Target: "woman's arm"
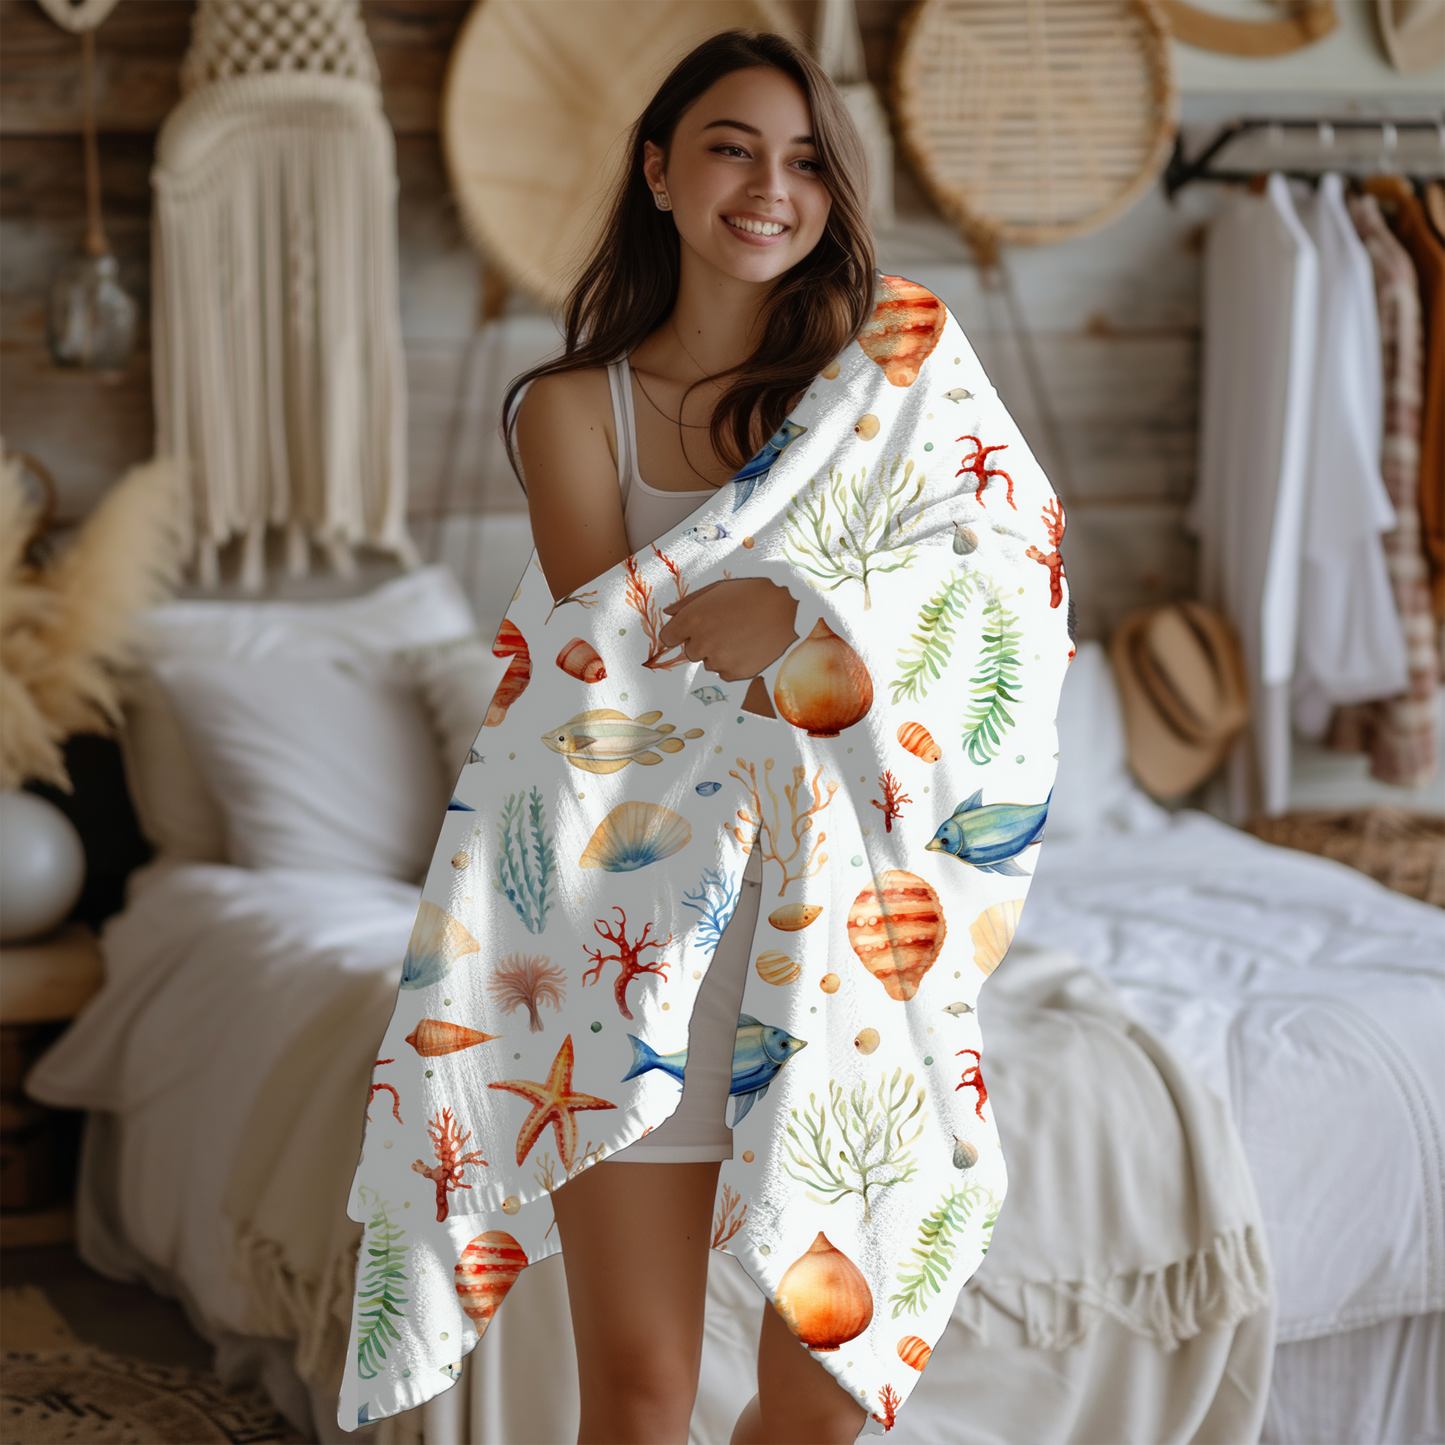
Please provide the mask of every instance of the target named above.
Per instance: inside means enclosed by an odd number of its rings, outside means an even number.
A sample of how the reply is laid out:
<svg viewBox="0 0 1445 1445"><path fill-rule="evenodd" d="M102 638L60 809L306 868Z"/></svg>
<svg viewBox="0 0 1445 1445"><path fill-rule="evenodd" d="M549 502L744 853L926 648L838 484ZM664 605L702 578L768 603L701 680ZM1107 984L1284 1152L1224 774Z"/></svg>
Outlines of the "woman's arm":
<svg viewBox="0 0 1445 1445"><path fill-rule="evenodd" d="M542 570L554 598L563 597L615 566L629 554L616 463L604 424L611 406L606 373L599 369L542 376L529 387L517 416L516 441L525 476L532 532Z"/></svg>

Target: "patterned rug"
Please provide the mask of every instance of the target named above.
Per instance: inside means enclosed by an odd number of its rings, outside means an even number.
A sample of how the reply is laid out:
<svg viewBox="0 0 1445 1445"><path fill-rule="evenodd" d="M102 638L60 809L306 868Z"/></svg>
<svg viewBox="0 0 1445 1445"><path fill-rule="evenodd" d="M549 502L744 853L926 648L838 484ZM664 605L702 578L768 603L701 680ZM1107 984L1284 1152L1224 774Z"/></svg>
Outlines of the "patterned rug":
<svg viewBox="0 0 1445 1445"><path fill-rule="evenodd" d="M0 1309L5 1347L0 1359L0 1437L10 1445L242 1445L304 1445L307 1437L295 1432L259 1388L228 1392L213 1373L160 1366L94 1349L78 1339L37 1288L0 1290Z"/></svg>

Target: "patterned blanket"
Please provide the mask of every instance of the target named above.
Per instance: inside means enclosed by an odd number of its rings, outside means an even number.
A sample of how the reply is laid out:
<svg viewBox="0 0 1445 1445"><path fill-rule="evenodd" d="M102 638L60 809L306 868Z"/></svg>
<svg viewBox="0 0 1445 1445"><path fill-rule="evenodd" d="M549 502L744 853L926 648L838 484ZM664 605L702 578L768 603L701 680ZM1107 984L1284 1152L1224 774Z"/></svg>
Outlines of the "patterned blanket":
<svg viewBox="0 0 1445 1445"><path fill-rule="evenodd" d="M1036 859L1056 767L1056 704L1071 648L1061 556L1062 509L944 304L913 282L880 276L875 314L756 457L678 528L576 593L554 600L534 556L528 562L494 648L511 659L444 820L373 1080L369 1118L347 1212L365 1226L339 1420L346 1429L414 1406L448 1387L522 1268L559 1250L550 1192L660 1124L679 1103L693 1001L736 901L748 852L763 860L763 900L737 1032L732 1079L734 1158L722 1165L713 1246L734 1253L800 1339L870 1414L870 1432L889 1429L985 1251L1007 1189L974 1005L1012 939ZM751 686L725 682L662 641L666 605L718 580L766 576L799 599L798 641Z"/></svg>

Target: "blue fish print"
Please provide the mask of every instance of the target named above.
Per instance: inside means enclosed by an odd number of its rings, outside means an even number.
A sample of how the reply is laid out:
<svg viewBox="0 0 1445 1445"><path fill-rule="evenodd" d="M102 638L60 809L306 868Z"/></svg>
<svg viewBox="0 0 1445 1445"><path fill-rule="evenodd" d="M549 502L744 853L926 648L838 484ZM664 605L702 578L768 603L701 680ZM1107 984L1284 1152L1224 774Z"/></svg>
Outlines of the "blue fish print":
<svg viewBox="0 0 1445 1445"><path fill-rule="evenodd" d="M719 524L706 524L692 527L684 534L697 541L705 543L729 538L731 534Z"/></svg>
<svg viewBox="0 0 1445 1445"><path fill-rule="evenodd" d="M691 695L706 705L722 701L727 701L727 695L714 685L705 685L692 690Z"/></svg>
<svg viewBox="0 0 1445 1445"><path fill-rule="evenodd" d="M983 806L981 788L957 807L926 845L928 851L947 853L982 871L1011 876L1030 876L1012 859L1040 837L1048 811L1049 797L1037 805L999 804Z"/></svg>
<svg viewBox="0 0 1445 1445"><path fill-rule="evenodd" d="M746 1115L756 1100L765 1095L772 1080L791 1057L807 1045L780 1028L763 1024L749 1015L740 1014L735 1040L730 1093L736 1100L732 1128ZM682 1085L688 1053L686 1048L664 1056L660 1055L641 1039L628 1035L633 1048L633 1065L622 1081L627 1081L654 1069L661 1070Z"/></svg>
<svg viewBox="0 0 1445 1445"><path fill-rule="evenodd" d="M739 511L750 499L756 485L766 477L769 470L781 453L808 429L790 420L785 420L769 441L739 470L731 480L738 488L734 498L733 513Z"/></svg>
<svg viewBox="0 0 1445 1445"><path fill-rule="evenodd" d="M698 795L705 797L710 796L716 793L720 790L721 784L714 781L706 781L697 785L695 790Z"/></svg>
<svg viewBox="0 0 1445 1445"><path fill-rule="evenodd" d="M476 811L470 806L460 801L457 797L453 796L449 802L447 811Z"/></svg>

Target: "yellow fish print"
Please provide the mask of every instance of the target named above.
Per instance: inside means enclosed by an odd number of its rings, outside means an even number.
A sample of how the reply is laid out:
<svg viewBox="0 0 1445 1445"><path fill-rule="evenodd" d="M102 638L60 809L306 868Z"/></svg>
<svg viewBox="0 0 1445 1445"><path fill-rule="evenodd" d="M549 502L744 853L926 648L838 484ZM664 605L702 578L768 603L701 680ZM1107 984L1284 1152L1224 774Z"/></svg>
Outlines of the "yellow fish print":
<svg viewBox="0 0 1445 1445"><path fill-rule="evenodd" d="M677 752L684 747L684 740L703 736L703 729L690 729L680 737L674 736L674 725L659 722L661 711L646 712L633 719L616 710L603 708L585 711L543 735L541 740L552 750L564 756L574 768L598 774L616 773L632 762L650 766L661 761L661 753Z"/></svg>

